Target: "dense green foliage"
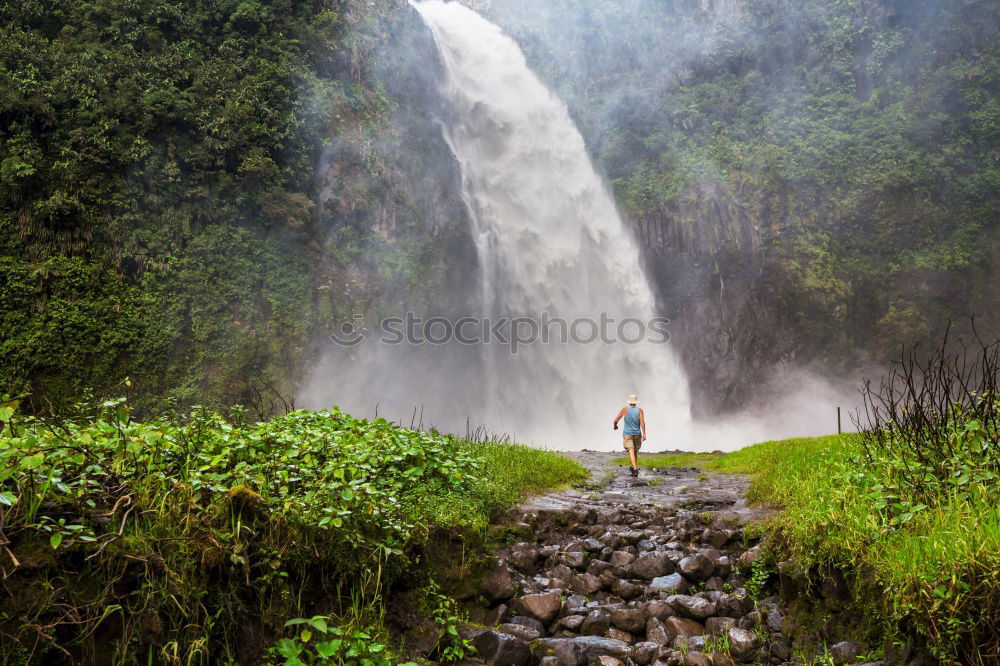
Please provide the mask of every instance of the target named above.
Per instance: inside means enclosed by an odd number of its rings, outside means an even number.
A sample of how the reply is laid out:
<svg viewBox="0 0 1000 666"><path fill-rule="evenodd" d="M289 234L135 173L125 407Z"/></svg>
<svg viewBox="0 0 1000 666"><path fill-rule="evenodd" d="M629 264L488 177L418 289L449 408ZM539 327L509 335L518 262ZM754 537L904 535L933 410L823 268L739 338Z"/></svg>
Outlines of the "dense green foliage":
<svg viewBox="0 0 1000 666"><path fill-rule="evenodd" d="M378 605L383 591L402 574L414 575L432 531L444 529L482 539L489 516L530 492L587 476L581 468L567 459L516 445L471 442L395 426L383 420L361 421L339 412L296 412L259 424L245 424L238 409L232 422L201 408L184 421L133 421L123 401L109 401L94 416L58 423L19 416L13 400L0 408L0 526L6 542L0 550L5 592L0 607L3 657L16 662L32 653L34 664L61 659L130 663L140 660L216 663L227 658L245 662L259 658L270 642L282 636L285 621L320 611L345 624L345 635L372 629L349 625Z"/></svg>
<svg viewBox="0 0 1000 666"><path fill-rule="evenodd" d="M918 631L938 658L949 663L987 663L1000 651L1000 639L994 619L1000 611L1000 585L995 574L1000 568L1000 484L996 482L997 445L972 434L962 442L965 453L954 460L954 473L931 494L916 495L913 487L900 486L904 466L917 468L920 464L916 457L887 452L869 465L859 435L768 442L748 447L719 459L711 469L754 475L748 496L752 502L780 505L785 509L770 520L771 546L777 557L793 557L805 570L815 565L835 565L847 571L857 599L869 601L869 607L890 634L907 625Z"/></svg>
<svg viewBox="0 0 1000 666"><path fill-rule="evenodd" d="M532 64L566 101L600 167L613 183L617 201L651 249L653 270L689 364L698 372L722 355L734 365L712 379L721 383L734 374L746 383L733 391L741 396L753 388L759 366L790 358L857 363L865 350L878 359L895 358L901 343L932 338L947 322L974 312L984 317L982 329L1000 330L994 307L1000 298L996 269L1000 255L1000 17L1000 6L992 0L787 0L682 2L563 0L487 0L484 9L525 47Z"/></svg>
<svg viewBox="0 0 1000 666"><path fill-rule="evenodd" d="M393 105L373 67L398 68L385 52L391 19L403 15L392 2L343 2L155 0L92 2L33 0L0 5L0 318L0 390L15 394L29 392L35 410L72 402L82 387L115 394L115 385L130 375L136 406L251 403L271 386L287 397L304 362L303 351L339 306L348 307L343 284L370 271L403 288L426 278L436 261L405 243L425 232L410 202L389 188L395 156ZM383 240L371 228L379 216L397 215L404 215L392 240ZM323 180L324 155L336 148L334 178ZM375 236L380 242L377 260L368 260L367 249ZM336 204L325 212L323 187Z"/></svg>

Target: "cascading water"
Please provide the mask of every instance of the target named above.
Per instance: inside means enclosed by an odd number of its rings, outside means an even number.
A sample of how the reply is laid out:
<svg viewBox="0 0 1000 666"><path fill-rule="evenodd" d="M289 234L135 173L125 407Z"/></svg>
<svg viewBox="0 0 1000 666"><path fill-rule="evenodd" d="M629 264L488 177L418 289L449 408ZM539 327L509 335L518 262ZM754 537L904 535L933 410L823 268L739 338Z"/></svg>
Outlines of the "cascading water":
<svg viewBox="0 0 1000 666"><path fill-rule="evenodd" d="M498 430L515 433L519 438L557 448L607 447L612 440L607 423L631 392L639 393L654 444L669 445L665 431L688 430L690 410L686 380L668 345L647 326L655 315L653 293L641 269L639 254L621 220L610 195L590 161L581 136L564 105L532 74L519 47L496 26L459 3L432 0L412 3L433 32L446 71L442 92L451 113L443 121L444 135L459 164L480 262L482 299L486 317L525 317L519 331L530 337L534 320L552 339L520 347L515 355L506 344L481 345L486 376L480 420ZM545 324L543 313L566 322ZM560 340L567 333L577 341Z"/></svg>

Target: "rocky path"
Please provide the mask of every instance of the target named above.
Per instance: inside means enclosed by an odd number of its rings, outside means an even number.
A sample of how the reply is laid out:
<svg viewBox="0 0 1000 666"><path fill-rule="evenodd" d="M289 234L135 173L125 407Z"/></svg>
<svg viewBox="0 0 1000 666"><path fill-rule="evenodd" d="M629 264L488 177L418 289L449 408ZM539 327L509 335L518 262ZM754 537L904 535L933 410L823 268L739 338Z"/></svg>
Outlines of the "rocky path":
<svg viewBox="0 0 1000 666"><path fill-rule="evenodd" d="M762 597L752 573L760 549L742 529L745 521L761 517L761 511L745 505L746 478L706 473L694 469L645 471L636 479L610 461L618 454L584 452L568 454L593 472L588 486L537 497L518 508L515 528L526 540L498 553L497 565L482 581L481 590L488 603L482 626L472 636L483 662L501 665L584 666L656 665L719 666L741 663L781 664L798 663L785 636L783 611L778 596ZM857 646L844 641L831 646L829 655L834 663L856 663Z"/></svg>

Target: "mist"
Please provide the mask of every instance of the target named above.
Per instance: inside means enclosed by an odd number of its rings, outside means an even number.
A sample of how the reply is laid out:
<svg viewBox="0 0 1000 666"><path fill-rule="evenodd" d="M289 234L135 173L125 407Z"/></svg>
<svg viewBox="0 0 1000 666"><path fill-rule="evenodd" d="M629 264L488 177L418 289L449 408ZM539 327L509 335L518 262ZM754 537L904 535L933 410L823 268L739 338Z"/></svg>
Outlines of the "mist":
<svg viewBox="0 0 1000 666"><path fill-rule="evenodd" d="M862 376L880 374L894 345L907 336L933 331L938 319L885 339L878 302L867 317L880 316L871 341L849 337L862 328L849 279L834 272L817 283L807 273L790 312L776 310L784 289L795 289L788 262L801 260L782 245L793 223L829 196L811 183L754 174L752 162L735 169L733 155L719 156L717 148L760 140L762 148L813 136L816 110L807 107L814 86L842 86L864 105L890 77L914 69L915 46L906 36L917 34L925 41L950 29L939 2L857 17L883 29L865 62L852 61L846 48L816 41L819 29L838 16L816 3L771 2L752 11L746 2L615 3L579 0L540 4L515 0L464 2L499 27L524 53L510 56L540 79L582 140L587 167L554 187L549 175L566 169L561 157L530 166L534 151L522 151L523 163L476 168L484 160L508 159L517 129L485 108L508 105L511 116L539 118L522 90L502 75L487 89L500 66L485 60L467 68L492 101L474 100L465 112L455 94L457 66L433 29L419 23L393 51L408 64L385 73L401 100L396 135L406 136L419 124L422 146L397 147L416 192L435 192L416 208L420 218L431 220L448 264L447 277L416 295L385 279L377 302L360 303L349 325L375 332L386 315L440 316L451 322L467 316L537 317L543 310L573 318L615 309L615 280L624 265L633 264L645 283L624 288L629 293L649 292L615 314L669 319L670 342L659 347L529 345L515 356L501 346L446 343L386 345L373 335L348 348L322 341L323 353L303 385L298 402L314 409L337 404L355 413L463 434L480 425L532 444L556 449L613 448L621 445L609 422L629 393L636 392L646 410L651 450L729 450L761 440L835 433L839 405L843 429L850 429ZM552 203L545 190L563 191L566 201L583 206L574 189L589 168L598 180L582 189L614 198L595 228L584 211L552 210L552 227L530 228ZM776 173L809 172L835 158L827 146L825 154L792 151L765 164ZM853 223L830 215L821 240ZM329 220L331 243L336 243L345 221L334 214ZM437 152L431 161L406 151L433 144ZM535 132L536 148L545 151L553 137ZM818 244L811 261L821 262L831 246ZM499 181L510 181L501 196L487 192ZM568 255L552 254L561 239L568 239ZM666 189L663 201L638 187ZM364 250L374 258L384 248L377 242ZM536 245L552 240L553 246L536 257ZM612 288L594 292L592 281ZM540 180L539 193L526 194Z"/></svg>

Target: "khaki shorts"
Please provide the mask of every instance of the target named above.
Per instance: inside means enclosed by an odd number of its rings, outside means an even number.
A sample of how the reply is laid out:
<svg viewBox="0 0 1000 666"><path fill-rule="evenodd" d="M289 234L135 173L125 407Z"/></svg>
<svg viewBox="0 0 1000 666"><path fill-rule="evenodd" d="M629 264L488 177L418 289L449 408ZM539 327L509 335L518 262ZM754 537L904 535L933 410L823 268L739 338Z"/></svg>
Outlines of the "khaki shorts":
<svg viewBox="0 0 1000 666"><path fill-rule="evenodd" d="M641 447L641 435L624 435L623 441L623 445L625 450L632 450L639 451Z"/></svg>

